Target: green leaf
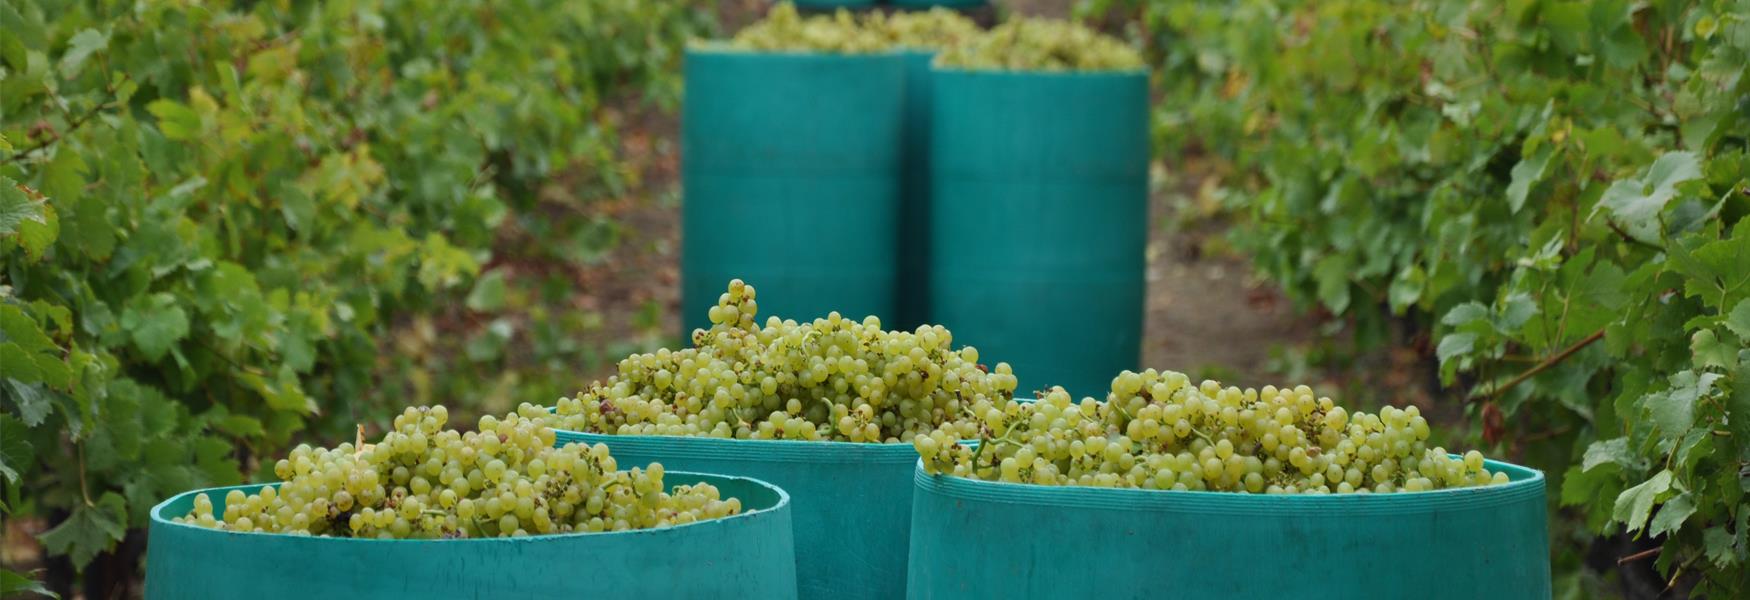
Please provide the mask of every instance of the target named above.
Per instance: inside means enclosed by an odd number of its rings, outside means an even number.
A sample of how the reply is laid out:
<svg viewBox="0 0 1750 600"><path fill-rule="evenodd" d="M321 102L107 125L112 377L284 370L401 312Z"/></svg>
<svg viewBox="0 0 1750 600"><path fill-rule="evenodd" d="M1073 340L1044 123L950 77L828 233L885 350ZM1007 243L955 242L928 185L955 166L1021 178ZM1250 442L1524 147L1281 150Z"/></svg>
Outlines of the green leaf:
<svg viewBox="0 0 1750 600"><path fill-rule="evenodd" d="M1611 464L1627 467L1636 465L1638 460L1629 446L1629 441L1626 436L1600 441L1596 441L1589 445L1584 453L1581 471L1589 471L1600 465Z"/></svg>
<svg viewBox="0 0 1750 600"><path fill-rule="evenodd" d="M0 176L0 235L11 235L17 233L20 225L28 221L46 224L44 213L46 202L32 199L21 186L8 177Z"/></svg>
<svg viewBox="0 0 1750 600"><path fill-rule="evenodd" d="M1342 313L1347 309L1351 299L1350 284L1351 266L1344 255L1330 255L1322 259L1315 265L1312 276L1317 283L1319 301L1334 313Z"/></svg>
<svg viewBox="0 0 1750 600"><path fill-rule="evenodd" d="M109 34L88 28L81 31L73 36L69 41L69 48L63 56L60 65L61 74L63 78L71 78L77 74L86 61L93 53L107 48L109 44Z"/></svg>
<svg viewBox="0 0 1750 600"><path fill-rule="evenodd" d="M1474 333L1466 332L1448 334L1442 337L1437 347L1437 356L1440 362L1444 363L1452 358L1466 354L1472 350L1478 336Z"/></svg>
<svg viewBox="0 0 1750 600"><path fill-rule="evenodd" d="M1714 383L1722 377L1716 373L1698 373L1685 370L1670 377L1671 388L1665 391L1648 394L1641 401L1651 413L1654 422L1666 439L1678 439L1694 424L1694 409L1699 399L1710 391Z"/></svg>
<svg viewBox="0 0 1750 600"><path fill-rule="evenodd" d="M165 138L177 141L182 141L196 138L201 134L202 120L199 114L187 106L172 100L160 99L149 103L146 108L153 115L159 119L158 128Z"/></svg>
<svg viewBox="0 0 1750 600"><path fill-rule="evenodd" d="M1409 307L1414 305L1419 301L1427 283L1426 273L1419 267L1412 266L1400 271L1398 276L1394 278L1388 290L1388 300L1394 313L1401 314Z"/></svg>
<svg viewBox="0 0 1750 600"><path fill-rule="evenodd" d="M1724 569L1737 563L1737 557L1733 549L1733 537L1726 529L1724 525L1717 525L1703 530L1703 545L1706 556L1716 567Z"/></svg>
<svg viewBox="0 0 1750 600"><path fill-rule="evenodd" d="M1702 329L1695 332L1691 338L1691 347L1694 363L1698 367L1708 367L1731 368L1736 364L1737 347L1720 341L1712 329Z"/></svg>
<svg viewBox="0 0 1750 600"><path fill-rule="evenodd" d="M1668 152L1657 159L1641 177L1619 180L1611 185L1600 200L1598 210L1609 210L1610 218L1636 239L1657 244L1662 234L1660 215L1671 199L1675 197L1677 184L1702 177L1698 158L1692 152Z"/></svg>
<svg viewBox="0 0 1750 600"><path fill-rule="evenodd" d="M36 360L32 353L26 350L16 343L8 341L0 344L0 366L4 367L5 376L26 383L37 383L43 380L42 374L36 365Z"/></svg>
<svg viewBox="0 0 1750 600"><path fill-rule="evenodd" d="M1678 495L1663 503L1652 520L1649 531L1650 535L1657 536L1669 533L1675 533L1681 526L1697 509L1694 500L1690 493L1686 492Z"/></svg>
<svg viewBox="0 0 1750 600"><path fill-rule="evenodd" d="M27 384L9 377L3 379L6 389L13 399L19 410L19 415L26 426L35 427L41 424L53 410L53 403L39 384Z"/></svg>
<svg viewBox="0 0 1750 600"><path fill-rule="evenodd" d="M1636 532L1643 529L1654 505L1660 495L1669 491L1673 476L1670 470L1661 470L1658 474L1647 480L1622 492L1616 499L1612 514L1612 520L1626 525L1629 532Z"/></svg>
<svg viewBox="0 0 1750 600"><path fill-rule="evenodd" d="M477 312L494 312L504 307L506 294L506 279L503 269L495 269L488 272L479 278L467 297L465 303L466 307Z"/></svg>
<svg viewBox="0 0 1750 600"><path fill-rule="evenodd" d="M137 298L122 314L121 325L130 332L133 343L149 361L156 361L162 358L174 344L187 336L189 331L189 322L187 314L176 302L176 298L167 292Z"/></svg>
<svg viewBox="0 0 1750 600"><path fill-rule="evenodd" d="M32 352L55 351L59 350L46 334L42 332L37 323L17 305L0 303L0 333L5 336L0 339L18 344L22 349Z"/></svg>
<svg viewBox="0 0 1750 600"><path fill-rule="evenodd" d="M1547 167L1553 151L1548 145L1536 151L1532 156L1523 158L1511 171L1511 182L1507 189L1506 194L1510 209L1514 213L1519 212L1525 203L1532 187L1543 180L1547 172Z"/></svg>
<svg viewBox="0 0 1750 600"><path fill-rule="evenodd" d="M1750 299L1745 299L1737 304L1726 317L1724 323L1726 327L1738 336L1740 340L1750 340Z"/></svg>
<svg viewBox="0 0 1750 600"><path fill-rule="evenodd" d="M1728 405L1726 413L1729 417L1727 423L1739 450L1739 455L1742 460L1750 460L1750 418L1742 417L1750 414L1750 360L1745 360L1738 365L1734 378L1732 393L1727 399Z"/></svg>
<svg viewBox="0 0 1750 600"><path fill-rule="evenodd" d="M0 596L9 598L16 594L31 593L58 600L60 596L47 588L41 583L23 574L0 568Z"/></svg>
<svg viewBox="0 0 1750 600"><path fill-rule="evenodd" d="M28 442L29 428L24 422L9 414L0 413L0 476L4 476L12 484L20 480L21 472L29 473L35 458L34 448Z"/></svg>
<svg viewBox="0 0 1750 600"><path fill-rule="evenodd" d="M76 567L82 569L98 554L108 550L125 535L127 516L125 501L122 496L114 492L108 492L94 505L78 505L68 519L38 537L46 549L55 554L69 556Z"/></svg>
<svg viewBox="0 0 1750 600"><path fill-rule="evenodd" d="M1441 320L1442 324L1456 327L1475 321L1485 319L1489 316L1489 310L1487 306L1479 302L1473 301L1469 301L1452 307Z"/></svg>

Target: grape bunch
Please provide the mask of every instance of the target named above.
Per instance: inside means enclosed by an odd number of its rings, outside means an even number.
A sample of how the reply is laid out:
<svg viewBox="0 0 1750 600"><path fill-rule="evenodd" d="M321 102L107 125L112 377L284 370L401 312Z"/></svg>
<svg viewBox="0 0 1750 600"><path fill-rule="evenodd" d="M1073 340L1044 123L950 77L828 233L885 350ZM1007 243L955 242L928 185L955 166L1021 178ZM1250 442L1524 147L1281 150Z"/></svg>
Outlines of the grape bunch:
<svg viewBox="0 0 1750 600"><path fill-rule="evenodd" d="M553 447L555 432L535 421L512 414L501 420L490 415L480 418L478 431L465 433L444 429L448 412L443 406L408 408L394 420L394 429L373 445L343 443L331 450L300 445L273 467L283 482L278 488L264 487L254 494L229 490L221 517L215 515L212 500L205 494L196 495L192 512L175 521L231 531L373 538L463 538L658 528L733 515L742 510L738 498L722 498L716 487L703 483L665 488L661 464L621 471L605 445Z"/></svg>
<svg viewBox="0 0 1750 600"><path fill-rule="evenodd" d="M633 355L619 362L616 374L591 384L573 398L561 399L547 421L554 428L599 433L858 442L908 442L919 433L937 431L945 435L976 436L978 427L968 408L1009 401L1018 382L1006 362L987 371L974 347L952 348L952 333L939 326L921 326L912 332L883 330L876 316L854 321L836 313L807 323L768 317L763 326L756 325L758 310L755 287L734 279L709 313L711 329L694 330L691 348ZM526 404L518 412L531 418L543 418L545 410Z"/></svg>
<svg viewBox="0 0 1750 600"><path fill-rule="evenodd" d="M929 11L899 12L888 15L880 12L869 13L864 19L862 27L877 32L891 47L929 50L940 50L968 43L984 33L974 21L955 11L941 7L932 7Z"/></svg>
<svg viewBox="0 0 1750 600"><path fill-rule="evenodd" d="M885 38L879 30L867 27L849 11L840 8L832 17L823 15L802 17L791 2L783 2L774 6L763 19L739 31L727 44L730 49L759 52L818 52L848 54L861 54L885 52L891 50L891 42Z"/></svg>
<svg viewBox="0 0 1750 600"><path fill-rule="evenodd" d="M933 432L913 439L927 472L987 480L1034 484L1283 494L1408 492L1506 483L1506 473L1487 471L1479 451L1453 458L1442 448L1428 446L1429 426L1416 407L1386 407L1377 414L1347 411L1327 397L1316 397L1310 387L1241 389L1206 380L1194 386L1185 374L1150 370L1139 373L1125 371L1114 379L1106 402L1085 398L1077 404L1062 388L1054 388L1035 402L984 403L970 407L981 428L976 446L958 444L967 437L959 430Z"/></svg>
<svg viewBox="0 0 1750 600"><path fill-rule="evenodd" d="M1143 69L1144 65L1139 53L1121 41L1076 23L1037 18L1017 18L1005 22L968 42L947 48L936 59L936 66L978 70L1072 71L1102 71Z"/></svg>

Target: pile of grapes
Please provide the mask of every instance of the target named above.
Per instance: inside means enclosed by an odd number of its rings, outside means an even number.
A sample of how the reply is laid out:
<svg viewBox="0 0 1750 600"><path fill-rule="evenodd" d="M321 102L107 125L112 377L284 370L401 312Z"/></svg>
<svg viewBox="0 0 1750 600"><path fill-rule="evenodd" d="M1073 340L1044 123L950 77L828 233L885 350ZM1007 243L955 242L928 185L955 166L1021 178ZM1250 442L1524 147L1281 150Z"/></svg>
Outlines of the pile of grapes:
<svg viewBox="0 0 1750 600"><path fill-rule="evenodd" d="M1107 402L1086 398L1077 404L1059 387L1035 402L994 403L972 407L981 427L976 446L958 444L959 439L970 439L960 428L917 436L913 441L927 472L994 481L1054 485L1289 494L1409 492L1506 483L1506 474L1485 470L1483 456L1475 450L1454 459L1441 447L1428 447L1429 425L1416 408L1384 408L1378 415L1348 411L1302 385L1291 389L1225 387L1212 380L1194 386L1184 373L1147 371L1123 373L1113 380Z"/></svg>
<svg viewBox="0 0 1750 600"><path fill-rule="evenodd" d="M657 528L734 515L741 511L739 499L722 497L709 483L666 489L660 463L621 472L605 445L570 444L555 449L552 429L514 414L503 419L482 416L477 433L446 430L447 409L438 406L408 409L394 420L395 429L374 445L342 444L330 450L300 445L273 468L284 484L248 494L235 489L227 493L222 518L214 516L212 500L204 494L196 495L192 512L175 521L231 531L376 538L465 538Z"/></svg>
<svg viewBox="0 0 1750 600"><path fill-rule="evenodd" d="M731 49L760 52L819 52L849 54L879 53L889 51L893 45L881 30L867 27L850 12L841 9L831 16L801 17L792 3L784 2L774 6L762 20L743 29L727 44Z"/></svg>
<svg viewBox="0 0 1750 600"><path fill-rule="evenodd" d="M927 11L911 12L898 12L888 15L878 12L874 12L865 17L864 27L880 33L892 47L940 50L971 42L984 33L975 22L955 11L940 7L934 7Z"/></svg>
<svg viewBox="0 0 1750 600"><path fill-rule="evenodd" d="M1145 67L1141 57L1134 49L1120 41L1078 24L1048 19L1030 18L1017 18L1001 24L967 43L946 48L935 63L939 66L979 70L1081 71L1133 70Z"/></svg>
<svg viewBox="0 0 1750 600"><path fill-rule="evenodd" d="M884 330L873 315L858 322L833 314L804 323L769 316L763 327L755 325L758 312L755 288L735 279L708 314L713 327L694 331L692 348L634 355L619 362L616 375L591 384L574 398L560 400L553 415L529 404L519 408L522 415L543 419L554 428L599 433L864 442L907 442L924 432L973 437L978 431L973 409L1011 401L1017 381L1005 362L987 371L974 347L953 349L951 332L939 326L922 326L913 332Z"/></svg>

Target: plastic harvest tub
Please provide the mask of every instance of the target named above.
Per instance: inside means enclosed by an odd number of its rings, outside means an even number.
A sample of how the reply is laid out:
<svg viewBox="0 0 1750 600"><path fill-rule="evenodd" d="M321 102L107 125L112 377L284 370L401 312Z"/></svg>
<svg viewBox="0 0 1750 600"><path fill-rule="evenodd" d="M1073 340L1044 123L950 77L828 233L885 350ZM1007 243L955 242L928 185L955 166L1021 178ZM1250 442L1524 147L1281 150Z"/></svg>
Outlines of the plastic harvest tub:
<svg viewBox="0 0 1750 600"><path fill-rule="evenodd" d="M207 492L217 515L222 515L225 494L234 488L253 493L265 484L194 490L170 498L151 509L145 597L153 600L355 598L634 598L729 597L794 598L796 594L790 499L780 488L754 479L671 471L664 475L665 484L680 485L707 482L743 502L743 514L662 529L450 540L379 540L222 531L170 521L189 512L197 493Z"/></svg>
<svg viewBox="0 0 1750 600"><path fill-rule="evenodd" d="M755 53L711 48L690 48L685 55L685 93L682 111L682 312L685 331L711 326L706 317L730 279L740 278L758 287L761 313L806 321L835 311L858 320L869 314L894 323L905 62L900 54Z"/></svg>
<svg viewBox="0 0 1750 600"><path fill-rule="evenodd" d="M892 599L904 595L912 496L910 481L918 457L911 444L882 444L631 435L606 435L557 431L557 442L605 443L622 466L659 462L667 468L716 472L759 478L782 488L790 495L795 534L797 583L802 599ZM756 598L758 594L745 593L735 597Z"/></svg>
<svg viewBox="0 0 1750 600"><path fill-rule="evenodd" d="M1491 460L1486 467L1506 472L1512 480L1504 485L1407 493L1352 495L1271 495L1022 485L925 474L919 464L915 477L908 594L912 598L1287 598L1548 599L1551 591L1544 477L1541 472Z"/></svg>
<svg viewBox="0 0 1750 600"><path fill-rule="evenodd" d="M932 70L930 154L928 321L951 328L957 341L1011 363L1022 391L1060 384L1075 396L1103 397L1113 373L1139 367L1143 315L1149 147L1148 78L1143 71L1058 73L969 70L937 67Z"/></svg>

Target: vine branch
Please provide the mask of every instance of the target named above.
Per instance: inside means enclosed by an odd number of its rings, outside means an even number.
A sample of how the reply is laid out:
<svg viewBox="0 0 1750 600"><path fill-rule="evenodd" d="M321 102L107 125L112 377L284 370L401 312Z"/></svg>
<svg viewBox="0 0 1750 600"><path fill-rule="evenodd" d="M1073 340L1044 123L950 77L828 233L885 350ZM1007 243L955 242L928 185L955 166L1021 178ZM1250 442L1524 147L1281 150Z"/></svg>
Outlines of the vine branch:
<svg viewBox="0 0 1750 600"><path fill-rule="evenodd" d="M1593 343L1603 338L1606 330L1601 329L1574 343L1562 351L1545 359L1507 382L1482 395L1482 397L1491 398L1498 397L1527 380L1547 370Z"/></svg>

